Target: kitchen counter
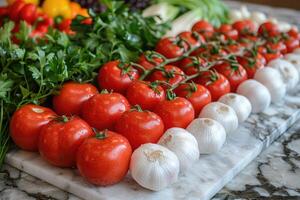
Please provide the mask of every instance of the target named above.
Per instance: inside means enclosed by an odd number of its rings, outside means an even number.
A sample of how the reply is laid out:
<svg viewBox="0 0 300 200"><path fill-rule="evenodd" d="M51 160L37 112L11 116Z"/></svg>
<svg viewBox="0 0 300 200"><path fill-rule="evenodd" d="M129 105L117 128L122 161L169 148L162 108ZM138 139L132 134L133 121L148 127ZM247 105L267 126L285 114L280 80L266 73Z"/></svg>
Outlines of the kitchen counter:
<svg viewBox="0 0 300 200"><path fill-rule="evenodd" d="M300 119L289 130L258 157L220 191L212 200L235 199L255 199L264 197L270 199L300 199ZM36 199L71 200L78 200L80 199L53 186L16 169L7 165L6 164L0 174L0 200L32 200ZM254 5L249 5L249 9L263 11L281 20L299 25L300 12L284 9L274 9L269 7ZM242 4L236 2L226 1L230 6L236 8Z"/></svg>

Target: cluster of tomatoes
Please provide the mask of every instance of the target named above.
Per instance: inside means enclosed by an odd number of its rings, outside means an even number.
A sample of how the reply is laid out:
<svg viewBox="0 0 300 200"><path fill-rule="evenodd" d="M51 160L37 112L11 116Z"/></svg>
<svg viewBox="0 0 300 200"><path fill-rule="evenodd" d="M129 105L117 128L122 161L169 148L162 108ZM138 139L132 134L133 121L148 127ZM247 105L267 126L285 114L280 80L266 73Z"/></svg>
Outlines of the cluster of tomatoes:
<svg viewBox="0 0 300 200"><path fill-rule="evenodd" d="M202 20L193 25L192 32L184 32L175 37L164 38L159 41L156 48L156 52L146 52L142 54L137 63L122 63L118 61L111 61L103 65L99 70L97 80L101 93L92 84L69 82L64 84L57 95L53 97L53 111L48 108L29 104L22 107L15 112L10 122L10 132L13 140L22 149L32 151L39 151L42 157L50 163L59 167L77 167L81 175L90 182L97 185L108 185L116 183L122 179L127 173L132 151L145 143L156 143L163 134L166 129L173 127L185 128L199 113L203 107L212 101L216 101L221 96L227 93L235 91L239 84L253 76L257 69L262 68L269 61L291 51L299 46L299 33L293 29L286 33L280 33L276 25L270 22L263 23L256 32L253 23L248 20L239 21L231 25L223 25L217 29L207 22Z"/></svg>

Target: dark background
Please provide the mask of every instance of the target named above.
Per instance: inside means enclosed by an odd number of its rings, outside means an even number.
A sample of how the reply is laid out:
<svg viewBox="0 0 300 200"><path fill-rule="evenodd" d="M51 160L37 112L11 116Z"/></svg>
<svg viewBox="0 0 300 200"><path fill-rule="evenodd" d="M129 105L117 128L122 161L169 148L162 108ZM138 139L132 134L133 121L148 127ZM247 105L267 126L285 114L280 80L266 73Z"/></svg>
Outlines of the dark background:
<svg viewBox="0 0 300 200"><path fill-rule="evenodd" d="M268 5L278 7L284 7L289 8L296 9L300 10L300 0L238 0L241 2L246 2L260 4Z"/></svg>

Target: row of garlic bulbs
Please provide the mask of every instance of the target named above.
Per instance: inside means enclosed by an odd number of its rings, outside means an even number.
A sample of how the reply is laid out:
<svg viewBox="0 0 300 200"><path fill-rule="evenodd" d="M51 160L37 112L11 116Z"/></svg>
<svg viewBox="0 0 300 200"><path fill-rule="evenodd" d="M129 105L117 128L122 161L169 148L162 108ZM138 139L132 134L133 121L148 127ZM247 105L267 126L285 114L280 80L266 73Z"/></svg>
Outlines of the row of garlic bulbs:
<svg viewBox="0 0 300 200"><path fill-rule="evenodd" d="M151 190L158 191L163 189L173 183L176 182L180 172L185 173L199 158L200 154L212 154L218 152L222 147L226 140L226 136L237 130L239 124L245 121L251 113L259 113L268 108L271 102L278 103L282 100L287 92L292 92L299 81L300 67L300 49L296 49L293 53L286 55L284 59L277 59L269 62L267 66L257 71L253 79L246 80L239 86L236 93L231 93L223 95L217 102L213 102L205 106L200 113L198 118L192 121L186 129L178 128L171 128L166 131L157 144L144 144L134 151L131 159L130 168L131 175L135 181L143 187Z"/></svg>
<svg viewBox="0 0 300 200"><path fill-rule="evenodd" d="M229 16L231 21L233 22L245 19L249 19L253 21L257 28L259 27L259 25L267 21L270 21L278 25L278 27L281 32L285 32L291 29L292 27L292 25L286 22L280 21L279 21L275 18L271 17L267 17L265 13L257 11L251 12L250 12L246 6L241 6L240 9L235 9L230 11Z"/></svg>

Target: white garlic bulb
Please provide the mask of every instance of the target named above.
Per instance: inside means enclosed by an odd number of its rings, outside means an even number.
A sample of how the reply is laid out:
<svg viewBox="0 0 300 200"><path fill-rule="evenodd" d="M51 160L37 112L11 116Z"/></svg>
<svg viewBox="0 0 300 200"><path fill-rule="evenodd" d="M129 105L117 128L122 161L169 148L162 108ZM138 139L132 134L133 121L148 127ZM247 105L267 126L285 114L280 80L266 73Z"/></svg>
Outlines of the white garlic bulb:
<svg viewBox="0 0 300 200"><path fill-rule="evenodd" d="M288 61L289 62L294 65L294 66L297 70L300 76L300 48L299 50L299 54L293 53L291 53L284 55L284 59Z"/></svg>
<svg viewBox="0 0 300 200"><path fill-rule="evenodd" d="M194 135L198 142L198 143L200 154L210 154L215 153L220 150L224 143L225 143L226 137L226 133L224 127L218 122L212 119L206 118L198 118L193 120L187 128L188 131Z"/></svg>
<svg viewBox="0 0 300 200"><path fill-rule="evenodd" d="M142 145L133 152L131 159L130 165L130 169L131 175L136 182L143 187L154 191L158 191L163 189L173 183L177 181L180 167L179 165L179 161L177 157L173 152L166 148L162 146L157 144L148 143Z"/></svg>
<svg viewBox="0 0 300 200"><path fill-rule="evenodd" d="M180 166L180 171L184 172L188 170L193 164L193 163L199 159L199 152L198 145L197 141L193 135L184 129L175 127L167 130L163 135L157 143L167 148L176 154L179 160Z"/></svg>
<svg viewBox="0 0 300 200"><path fill-rule="evenodd" d="M240 84L237 90L237 93L244 96L250 101L252 108L252 113L256 113L264 111L267 107L268 108L271 102L271 97L270 93L266 87L257 81L252 79L249 79Z"/></svg>
<svg viewBox="0 0 300 200"><path fill-rule="evenodd" d="M295 49L294 48L293 54L295 54L300 55L300 47L299 47Z"/></svg>
<svg viewBox="0 0 300 200"><path fill-rule="evenodd" d="M250 18L251 14L246 6L241 6L240 10L242 14L243 19L247 19Z"/></svg>
<svg viewBox="0 0 300 200"><path fill-rule="evenodd" d="M201 111L198 118L210 118L215 120L220 123L224 127L227 134L229 134L236 130L238 126L238 118L235 112L232 108L227 105L220 102L214 102L207 104Z"/></svg>
<svg viewBox="0 0 300 200"><path fill-rule="evenodd" d="M270 67L265 67L263 68L258 70L255 74L254 79L263 84L269 91L271 96L271 100L273 103L277 103L281 101L285 95L286 93L286 87L278 70L275 69Z"/></svg>
<svg viewBox="0 0 300 200"><path fill-rule="evenodd" d="M234 110L237 115L239 123L241 123L245 121L249 116L251 112L252 108L250 101L245 97L241 95L234 93L229 93L224 95L218 100L218 101L225 104L229 106Z"/></svg>
<svg viewBox="0 0 300 200"><path fill-rule="evenodd" d="M285 84L286 84L286 88L288 92L293 90L296 86L299 81L299 75L297 69L289 62L285 60L281 59L276 59L269 62L268 65L269 66L278 70L280 73L282 77Z"/></svg>
<svg viewBox="0 0 300 200"><path fill-rule="evenodd" d="M235 22L243 19L243 17L241 11L237 10L232 10L231 12L230 10L229 16L232 22Z"/></svg>
<svg viewBox="0 0 300 200"><path fill-rule="evenodd" d="M259 24L260 24L264 23L267 19L266 15L262 12L255 11L251 13L251 19L255 22Z"/></svg>

